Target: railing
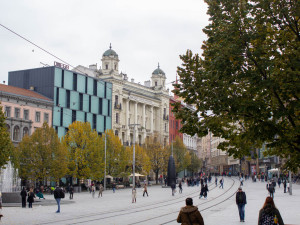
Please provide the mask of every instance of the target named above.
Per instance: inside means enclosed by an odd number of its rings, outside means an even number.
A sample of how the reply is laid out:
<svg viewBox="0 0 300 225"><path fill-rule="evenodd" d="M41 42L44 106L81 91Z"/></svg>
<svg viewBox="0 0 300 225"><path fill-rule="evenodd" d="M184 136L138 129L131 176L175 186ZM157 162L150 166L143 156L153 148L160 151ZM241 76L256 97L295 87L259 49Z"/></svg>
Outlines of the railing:
<svg viewBox="0 0 300 225"><path fill-rule="evenodd" d="M126 125L122 125L122 129L125 129L126 127Z"/></svg>
<svg viewBox="0 0 300 225"><path fill-rule="evenodd" d="M115 103L114 108L115 109L122 110L122 106L121 103L117 104L119 103Z"/></svg>
<svg viewBox="0 0 300 225"><path fill-rule="evenodd" d="M169 116L167 115L163 115L163 120L169 120Z"/></svg>

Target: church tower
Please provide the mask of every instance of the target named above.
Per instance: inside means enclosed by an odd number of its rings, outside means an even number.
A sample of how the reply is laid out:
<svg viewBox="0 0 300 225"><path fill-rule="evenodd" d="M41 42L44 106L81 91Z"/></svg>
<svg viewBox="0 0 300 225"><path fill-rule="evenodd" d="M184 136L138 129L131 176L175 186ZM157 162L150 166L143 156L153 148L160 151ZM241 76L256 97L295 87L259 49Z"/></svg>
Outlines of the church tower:
<svg viewBox="0 0 300 225"><path fill-rule="evenodd" d="M112 48L110 43L110 48L103 53L102 60L102 71L103 75L119 75L119 60L118 55Z"/></svg>

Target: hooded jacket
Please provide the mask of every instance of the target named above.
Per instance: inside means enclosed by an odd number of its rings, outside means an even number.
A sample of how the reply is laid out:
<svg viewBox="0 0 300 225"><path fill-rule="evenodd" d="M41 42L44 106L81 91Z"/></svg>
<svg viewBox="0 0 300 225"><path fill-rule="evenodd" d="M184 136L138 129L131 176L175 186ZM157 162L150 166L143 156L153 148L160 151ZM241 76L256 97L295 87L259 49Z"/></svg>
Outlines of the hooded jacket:
<svg viewBox="0 0 300 225"><path fill-rule="evenodd" d="M280 225L284 225L282 218L278 209L271 206L272 205L267 205L266 207L260 210L259 214L258 225L260 225L264 224L265 220L271 217L275 217L275 214L278 220L278 224Z"/></svg>
<svg viewBox="0 0 300 225"><path fill-rule="evenodd" d="M181 209L178 216L177 221L178 223L182 223L182 225L191 225L192 222L192 225L204 225L204 222L202 217L197 207L195 206L186 206L182 208Z"/></svg>

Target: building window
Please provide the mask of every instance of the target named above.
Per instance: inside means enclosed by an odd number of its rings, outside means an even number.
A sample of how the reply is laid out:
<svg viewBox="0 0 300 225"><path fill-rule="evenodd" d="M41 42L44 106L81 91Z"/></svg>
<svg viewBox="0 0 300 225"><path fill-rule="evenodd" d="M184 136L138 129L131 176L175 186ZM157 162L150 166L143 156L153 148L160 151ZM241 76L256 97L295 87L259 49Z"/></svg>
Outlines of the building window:
<svg viewBox="0 0 300 225"><path fill-rule="evenodd" d="M70 108L70 90L67 90L66 93L66 98L67 108Z"/></svg>
<svg viewBox="0 0 300 225"><path fill-rule="evenodd" d="M7 118L11 117L11 107L6 106L5 109L5 115Z"/></svg>
<svg viewBox="0 0 300 225"><path fill-rule="evenodd" d="M49 114L48 113L44 113L44 122L49 123Z"/></svg>
<svg viewBox="0 0 300 225"><path fill-rule="evenodd" d="M176 130L178 130L178 121L176 121Z"/></svg>
<svg viewBox="0 0 300 225"><path fill-rule="evenodd" d="M99 114L102 115L102 98L99 98Z"/></svg>
<svg viewBox="0 0 300 225"><path fill-rule="evenodd" d="M165 123L165 132L167 132L167 123Z"/></svg>
<svg viewBox="0 0 300 225"><path fill-rule="evenodd" d="M80 93L79 96L80 102L79 106L79 110L83 110L83 94Z"/></svg>
<svg viewBox="0 0 300 225"><path fill-rule="evenodd" d="M24 110L23 112L24 116L24 120L29 120L29 110Z"/></svg>
<svg viewBox="0 0 300 225"><path fill-rule="evenodd" d="M15 141L19 141L20 137L20 130L19 126L15 126L14 128L13 135L13 140Z"/></svg>
<svg viewBox="0 0 300 225"><path fill-rule="evenodd" d="M157 81L155 81L155 86L157 86Z"/></svg>
<svg viewBox="0 0 300 225"><path fill-rule="evenodd" d="M15 108L15 118L20 118L20 109L19 108Z"/></svg>
<svg viewBox="0 0 300 225"><path fill-rule="evenodd" d="M116 123L119 124L119 113L116 113Z"/></svg>
<svg viewBox="0 0 300 225"><path fill-rule="evenodd" d="M115 130L115 136L118 136L118 130Z"/></svg>
<svg viewBox="0 0 300 225"><path fill-rule="evenodd" d="M10 127L7 123L6 125L7 131L9 134L10 137Z"/></svg>
<svg viewBox="0 0 300 225"><path fill-rule="evenodd" d="M40 112L36 112L35 115L35 122L40 122Z"/></svg>
<svg viewBox="0 0 300 225"><path fill-rule="evenodd" d="M28 127L24 127L23 130L23 138L25 135L29 135L29 131Z"/></svg>
<svg viewBox="0 0 300 225"><path fill-rule="evenodd" d="M117 63L115 63L115 70L117 70Z"/></svg>
<svg viewBox="0 0 300 225"><path fill-rule="evenodd" d="M106 70L108 70L108 64L106 64L105 67Z"/></svg>
<svg viewBox="0 0 300 225"><path fill-rule="evenodd" d="M115 104L118 105L118 95L115 95Z"/></svg>

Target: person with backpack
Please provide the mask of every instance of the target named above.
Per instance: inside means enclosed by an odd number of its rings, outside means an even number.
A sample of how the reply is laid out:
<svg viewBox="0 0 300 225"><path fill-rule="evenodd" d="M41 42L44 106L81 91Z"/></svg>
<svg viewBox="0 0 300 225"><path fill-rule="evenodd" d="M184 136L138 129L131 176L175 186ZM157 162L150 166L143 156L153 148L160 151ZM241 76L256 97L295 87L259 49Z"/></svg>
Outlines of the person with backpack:
<svg viewBox="0 0 300 225"><path fill-rule="evenodd" d="M56 212L56 213L60 213L60 204L61 198L64 198L65 196L64 192L63 191L59 186L56 186L56 189L54 191L54 197L57 203L58 207L57 211Z"/></svg>
<svg viewBox="0 0 300 225"><path fill-rule="evenodd" d="M259 213L258 225L284 225L284 223L279 211L275 206L273 199L274 198L268 197L267 197L263 206Z"/></svg>
<svg viewBox="0 0 300 225"><path fill-rule="evenodd" d="M240 188L239 186L238 191L236 194L236 203L238 207L239 212L240 222L245 222L245 205L247 204L246 195L244 191L243 193L241 186Z"/></svg>
<svg viewBox="0 0 300 225"><path fill-rule="evenodd" d="M202 186L200 194L199 199L203 197L202 196L206 199L207 197L208 188L207 184L206 184Z"/></svg>
<svg viewBox="0 0 300 225"><path fill-rule="evenodd" d="M177 222L183 224L193 224L204 225L204 221L198 209L198 207L194 206L193 205L193 199L191 198L187 198L186 201L186 206L181 208L181 209L177 218Z"/></svg>
<svg viewBox="0 0 300 225"><path fill-rule="evenodd" d="M27 193L25 187L23 187L21 193L20 193L22 200L22 208L26 208L26 203Z"/></svg>
<svg viewBox="0 0 300 225"><path fill-rule="evenodd" d="M29 204L29 208L32 208L32 204L34 201L35 195L33 189L34 188L30 188L30 191L29 191L27 200Z"/></svg>
<svg viewBox="0 0 300 225"><path fill-rule="evenodd" d="M182 186L182 182L180 181L178 186L179 188L179 193L182 193L182 189L183 191Z"/></svg>
<svg viewBox="0 0 300 225"><path fill-rule="evenodd" d="M270 195L270 197L274 198L274 195L275 189L273 185L274 184L270 184L266 185L268 186L268 191Z"/></svg>

